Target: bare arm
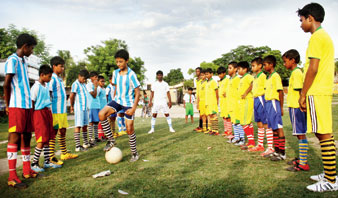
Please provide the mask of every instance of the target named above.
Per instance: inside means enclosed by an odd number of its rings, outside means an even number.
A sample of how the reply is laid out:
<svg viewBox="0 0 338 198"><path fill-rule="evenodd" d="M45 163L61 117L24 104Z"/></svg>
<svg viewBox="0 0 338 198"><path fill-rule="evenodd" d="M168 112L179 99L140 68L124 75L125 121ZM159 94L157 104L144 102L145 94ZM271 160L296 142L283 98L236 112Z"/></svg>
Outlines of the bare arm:
<svg viewBox="0 0 338 198"><path fill-rule="evenodd" d="M219 103L219 96L218 89L215 90L217 101L217 106Z"/></svg>
<svg viewBox="0 0 338 198"><path fill-rule="evenodd" d="M4 83L3 87L4 91L4 96L6 108L6 114L8 115L9 110L8 112L10 98L11 92L11 88L10 83L11 85L12 79L14 74L6 74Z"/></svg>
<svg viewBox="0 0 338 198"><path fill-rule="evenodd" d="M279 97L281 109L281 114L283 117L284 112L283 111L284 95L284 94L283 90L279 90L278 93L279 91Z"/></svg>
<svg viewBox="0 0 338 198"><path fill-rule="evenodd" d="M71 110L70 109L71 112L69 113L73 113L74 111L74 102L76 93L71 92L70 94L70 98Z"/></svg>
<svg viewBox="0 0 338 198"><path fill-rule="evenodd" d="M172 107L171 98L170 91L168 91L167 93L168 101L169 99L168 105L170 109Z"/></svg>
<svg viewBox="0 0 338 198"><path fill-rule="evenodd" d="M253 83L251 83L249 87L241 97L243 98L241 99L245 99L245 98L248 94L249 93L251 92L253 87Z"/></svg>

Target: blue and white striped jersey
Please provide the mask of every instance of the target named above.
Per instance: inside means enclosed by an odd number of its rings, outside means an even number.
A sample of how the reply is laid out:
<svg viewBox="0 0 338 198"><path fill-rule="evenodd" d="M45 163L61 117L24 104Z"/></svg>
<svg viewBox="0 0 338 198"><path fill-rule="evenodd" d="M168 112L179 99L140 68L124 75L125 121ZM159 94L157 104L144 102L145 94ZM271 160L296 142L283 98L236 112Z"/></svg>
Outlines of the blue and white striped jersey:
<svg viewBox="0 0 338 198"><path fill-rule="evenodd" d="M38 81L37 80L33 86L32 85L31 92L31 97L33 101L35 101L34 109L36 110L40 110L45 108L48 107L48 108L50 107L52 103L50 99L50 94L49 89L47 83L45 86L43 85Z"/></svg>
<svg viewBox="0 0 338 198"><path fill-rule="evenodd" d="M67 113L66 106L67 99L66 92L64 84L62 80L58 75L54 73L53 72L51 81L48 83L49 89L52 93L52 112L53 114L60 113Z"/></svg>
<svg viewBox="0 0 338 198"><path fill-rule="evenodd" d="M88 105L89 109L100 109L100 101L98 95L94 98L90 93L91 92L93 92L95 87L94 88L94 84L92 82L88 82L90 83L87 83L86 87L88 92ZM97 92L98 94L98 91Z"/></svg>
<svg viewBox="0 0 338 198"><path fill-rule="evenodd" d="M84 111L88 109L88 100L87 98L88 92L84 83L80 83L77 79L72 85L71 92L76 94L74 107L74 111L78 111L80 110Z"/></svg>
<svg viewBox="0 0 338 198"><path fill-rule="evenodd" d="M109 84L106 89L106 94L108 97L108 102L111 102L114 98L115 86L114 86L111 84Z"/></svg>
<svg viewBox="0 0 338 198"><path fill-rule="evenodd" d="M32 108L32 104L30 88L28 74L28 66L24 58L19 57L16 53L15 53L8 57L8 58L5 64L5 74L13 74L12 80L11 83L11 91L10 96L9 107L28 109Z"/></svg>
<svg viewBox="0 0 338 198"><path fill-rule="evenodd" d="M134 89L140 86L140 84L134 71L132 71L128 66L128 70L126 75L119 75L120 69L118 69L113 72L113 76L112 81L116 86L116 94L115 101L119 104L126 107L132 107L134 102L135 94L135 93Z"/></svg>

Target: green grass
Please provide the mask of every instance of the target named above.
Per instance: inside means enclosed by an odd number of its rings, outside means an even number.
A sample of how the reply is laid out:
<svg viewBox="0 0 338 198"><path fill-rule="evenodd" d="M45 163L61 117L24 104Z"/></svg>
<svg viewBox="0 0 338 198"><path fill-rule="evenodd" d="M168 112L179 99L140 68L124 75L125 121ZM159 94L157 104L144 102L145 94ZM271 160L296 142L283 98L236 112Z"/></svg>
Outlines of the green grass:
<svg viewBox="0 0 338 198"><path fill-rule="evenodd" d="M156 132L151 135L146 134L150 126L150 118L144 120L137 118L135 122L137 138L137 147L142 159L134 163L129 163L130 153L127 135L117 139L118 145L124 155L122 162L115 165L108 164L105 160L103 151L104 143L80 155L78 159L66 161L63 168L46 171L47 178L27 180L29 188L22 190L9 189L6 185L8 174L0 175L0 197L148 197L263 197L337 197L337 192L329 192L321 194L309 192L305 187L313 182L309 179L310 175L317 174L322 171L318 142L312 134L308 135L310 142L309 161L311 168L310 172L293 173L283 170L288 166L283 162L272 162L255 154L242 151L237 147L229 144L221 137L193 133L192 129L197 125L184 124L184 119L173 119L173 125L177 132L171 134L164 118L157 119ZM287 144L287 154L290 159L297 155L298 146L297 139L291 135L291 128L288 114L286 111L283 118ZM91 175L105 170L112 170L112 175L101 178L93 179ZM74 150L73 129L67 131L68 149ZM338 116L333 117L335 136L338 137ZM333 115L338 115L338 105L334 105ZM130 195L119 195L118 189L128 192ZM1 153L5 152L2 144ZM143 159L150 160L144 163ZM20 167L18 174L22 172Z"/></svg>

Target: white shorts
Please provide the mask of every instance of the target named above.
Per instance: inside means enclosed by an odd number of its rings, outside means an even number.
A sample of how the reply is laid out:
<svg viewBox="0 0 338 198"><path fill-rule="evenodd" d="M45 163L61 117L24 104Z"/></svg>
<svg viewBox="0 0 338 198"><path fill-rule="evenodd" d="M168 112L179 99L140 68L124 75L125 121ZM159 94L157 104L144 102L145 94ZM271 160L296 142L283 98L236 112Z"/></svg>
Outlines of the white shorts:
<svg viewBox="0 0 338 198"><path fill-rule="evenodd" d="M169 114L169 108L167 104L157 104L153 106L152 111L153 115L154 113L156 114L160 112L162 112L164 114Z"/></svg>

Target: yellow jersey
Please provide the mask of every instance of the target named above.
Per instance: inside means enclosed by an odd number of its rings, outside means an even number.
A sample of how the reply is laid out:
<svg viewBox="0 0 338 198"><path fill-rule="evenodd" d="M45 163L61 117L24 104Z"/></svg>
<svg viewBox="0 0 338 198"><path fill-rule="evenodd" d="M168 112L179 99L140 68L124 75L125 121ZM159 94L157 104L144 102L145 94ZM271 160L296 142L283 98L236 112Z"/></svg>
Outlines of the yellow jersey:
<svg viewBox="0 0 338 198"><path fill-rule="evenodd" d="M290 80L289 78L289 83L287 99L287 106L293 108L299 108L299 103L298 101L300 96L300 92L298 92L302 89L303 85L303 74L300 68L296 67L291 73Z"/></svg>
<svg viewBox="0 0 338 198"><path fill-rule="evenodd" d="M237 105L236 106L239 97L238 94L238 88L240 81L240 79L237 75L233 77L229 79L229 80L226 93L227 93L227 99L228 107L229 111L233 111Z"/></svg>
<svg viewBox="0 0 338 198"><path fill-rule="evenodd" d="M207 81L205 91L206 89L205 93L205 97L206 105L214 105L216 104L217 106L217 99L215 90L219 89L218 88L217 82L211 78L211 79Z"/></svg>
<svg viewBox="0 0 338 198"><path fill-rule="evenodd" d="M279 91L282 90L283 90L282 82L280 77L279 74L274 71L272 74L270 74L266 81L266 84L265 89L266 87L265 94L265 99L268 100L278 100L279 102Z"/></svg>
<svg viewBox="0 0 338 198"><path fill-rule="evenodd" d="M229 79L226 75L219 83L219 96L220 100L221 100L225 99L224 95L226 92L227 87L229 82Z"/></svg>
<svg viewBox="0 0 338 198"><path fill-rule="evenodd" d="M265 89L266 77L265 73L263 73L262 71L256 75L253 81L253 87L252 91L253 95L255 98L261 96L265 94Z"/></svg>
<svg viewBox="0 0 338 198"><path fill-rule="evenodd" d="M305 76L309 66L311 58L320 59L317 73L315 78L310 88L307 93L307 95L333 95L334 77L334 69L335 65L334 60L334 48L333 43L330 37L325 30L320 27L313 33L309 41L308 46L306 53L306 57L305 61L304 72Z"/></svg>
<svg viewBox="0 0 338 198"><path fill-rule="evenodd" d="M201 83L202 79L197 79L196 77L195 81L196 87L196 96L198 96Z"/></svg>
<svg viewBox="0 0 338 198"><path fill-rule="evenodd" d="M240 99L242 96L247 90L251 85L252 81L253 83L254 77L248 73L246 73L240 80L239 86L238 89L238 94ZM246 97L248 98L252 98L253 96L252 91L250 91Z"/></svg>
<svg viewBox="0 0 338 198"><path fill-rule="evenodd" d="M199 100L200 102L204 102L205 101L205 97L206 93L205 95L207 81L205 80L204 80L200 82L199 91L199 95L198 93Z"/></svg>

